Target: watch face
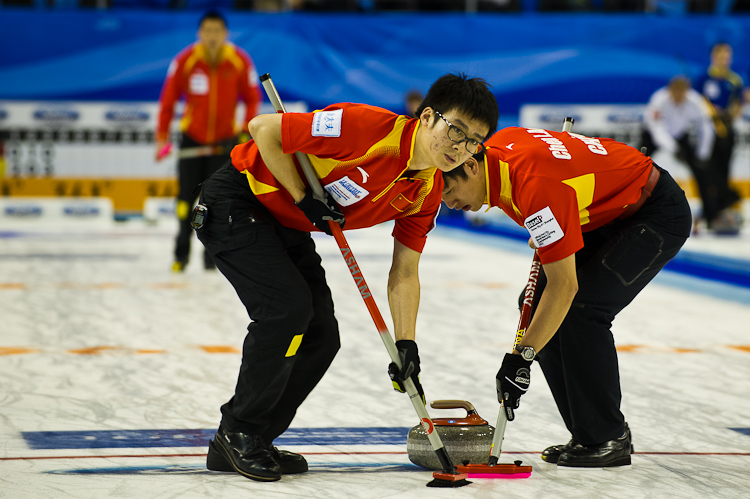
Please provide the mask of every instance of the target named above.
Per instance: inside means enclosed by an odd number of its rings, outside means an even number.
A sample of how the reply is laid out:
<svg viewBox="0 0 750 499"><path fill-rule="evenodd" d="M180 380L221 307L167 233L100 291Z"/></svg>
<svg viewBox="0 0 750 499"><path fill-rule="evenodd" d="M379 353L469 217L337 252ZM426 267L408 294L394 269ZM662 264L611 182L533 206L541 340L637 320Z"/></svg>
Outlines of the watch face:
<svg viewBox="0 0 750 499"><path fill-rule="evenodd" d="M531 347L524 347L522 351L521 350L521 355L524 359L528 361L532 361L535 357L536 354L534 349Z"/></svg>

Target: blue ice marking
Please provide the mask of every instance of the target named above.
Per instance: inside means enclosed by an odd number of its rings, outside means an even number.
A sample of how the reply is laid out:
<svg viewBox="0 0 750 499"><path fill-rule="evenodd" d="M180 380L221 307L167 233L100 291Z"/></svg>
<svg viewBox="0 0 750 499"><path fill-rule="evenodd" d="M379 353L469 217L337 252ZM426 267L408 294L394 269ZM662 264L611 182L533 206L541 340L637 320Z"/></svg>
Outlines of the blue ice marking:
<svg viewBox="0 0 750 499"><path fill-rule="evenodd" d="M205 447L215 434L215 429L185 429L183 430L127 430L22 432L22 436L29 448L36 450L47 449L88 449L111 448L144 448ZM276 446L301 445L405 445L409 428L381 428L377 427L363 428L333 427L335 428L291 428L274 441Z"/></svg>

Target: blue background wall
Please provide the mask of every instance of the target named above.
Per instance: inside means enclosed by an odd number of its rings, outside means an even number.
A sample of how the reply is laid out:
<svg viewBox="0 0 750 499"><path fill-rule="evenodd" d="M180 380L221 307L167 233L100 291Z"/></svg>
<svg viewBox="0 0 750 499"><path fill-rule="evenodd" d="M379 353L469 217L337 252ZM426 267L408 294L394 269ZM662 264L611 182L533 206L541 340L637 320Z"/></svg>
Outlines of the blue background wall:
<svg viewBox="0 0 750 499"><path fill-rule="evenodd" d="M707 65L710 45L722 39L735 46L735 68L746 80L750 61L750 16L710 16L662 17L654 15L558 14L325 14L294 13L272 14L229 12L231 39L250 53L260 73L271 72L284 99L307 101L314 109L336 101L366 102L401 112L403 94L412 87L425 91L433 80L445 72L463 71L486 78L492 84L504 115L515 114L523 103L640 103L677 72L697 76ZM157 100L170 58L194 39L200 12L8 10L0 10L0 99Z"/></svg>

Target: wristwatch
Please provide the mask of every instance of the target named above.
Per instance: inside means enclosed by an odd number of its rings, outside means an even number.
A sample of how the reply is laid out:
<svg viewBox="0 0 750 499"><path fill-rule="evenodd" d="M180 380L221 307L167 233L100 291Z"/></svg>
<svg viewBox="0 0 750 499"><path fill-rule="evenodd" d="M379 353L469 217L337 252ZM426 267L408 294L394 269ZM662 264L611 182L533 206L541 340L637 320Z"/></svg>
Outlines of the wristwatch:
<svg viewBox="0 0 750 499"><path fill-rule="evenodd" d="M530 362L533 361L536 355L536 352L534 348L530 346L524 346L520 345L515 346L515 351L521 354L521 357L525 360Z"/></svg>

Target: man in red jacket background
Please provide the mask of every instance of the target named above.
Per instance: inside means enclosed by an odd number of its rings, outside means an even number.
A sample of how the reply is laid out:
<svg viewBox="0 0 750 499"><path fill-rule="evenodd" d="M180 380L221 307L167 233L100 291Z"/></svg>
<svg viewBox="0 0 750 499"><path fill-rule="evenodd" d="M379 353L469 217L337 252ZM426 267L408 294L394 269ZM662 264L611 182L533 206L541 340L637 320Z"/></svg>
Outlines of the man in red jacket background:
<svg viewBox="0 0 750 499"><path fill-rule="evenodd" d="M211 11L203 15L199 23L198 40L183 50L172 60L161 92L156 139L156 160L163 159L169 140L169 129L173 116L175 103L183 96L186 102L180 125L181 137L178 168L179 188L176 211L180 224L175 250L174 272L183 271L189 260L191 229L188 215L197 196L196 186L207 178L229 159L230 150L238 143L238 134L257 113L262 98L254 65L247 53L227 40L228 32L226 20L219 12ZM246 108L243 122L235 123L235 113L238 100L244 101ZM204 252L204 264L207 269L215 268L209 254Z"/></svg>

